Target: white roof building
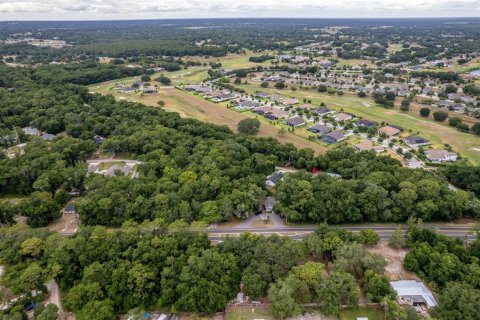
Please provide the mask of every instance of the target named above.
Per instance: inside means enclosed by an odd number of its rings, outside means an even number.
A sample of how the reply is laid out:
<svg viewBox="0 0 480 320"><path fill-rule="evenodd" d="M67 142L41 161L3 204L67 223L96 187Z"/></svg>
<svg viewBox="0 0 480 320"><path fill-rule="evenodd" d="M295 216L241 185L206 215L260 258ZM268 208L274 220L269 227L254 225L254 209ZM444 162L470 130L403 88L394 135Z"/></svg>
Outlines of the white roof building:
<svg viewBox="0 0 480 320"><path fill-rule="evenodd" d="M429 289L421 282L413 280L402 280L398 281L391 281L390 283L392 287L396 292L400 301L401 301L415 305L422 304L426 304L428 308L437 306L436 301Z"/></svg>

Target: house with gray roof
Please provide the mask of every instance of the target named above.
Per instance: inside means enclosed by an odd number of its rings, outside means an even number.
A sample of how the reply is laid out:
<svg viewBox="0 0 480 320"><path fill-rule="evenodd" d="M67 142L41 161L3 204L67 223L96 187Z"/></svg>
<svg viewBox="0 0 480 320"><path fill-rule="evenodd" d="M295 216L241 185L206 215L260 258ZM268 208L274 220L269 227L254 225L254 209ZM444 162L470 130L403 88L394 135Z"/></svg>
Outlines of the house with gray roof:
<svg viewBox="0 0 480 320"><path fill-rule="evenodd" d="M308 129L309 131L322 135L330 132L331 130L326 126L322 124L317 124L313 126L312 126L309 128Z"/></svg>
<svg viewBox="0 0 480 320"><path fill-rule="evenodd" d="M423 146L431 144L432 143L428 140L422 137L418 136L410 136L403 139L404 143L410 147L415 149L421 146Z"/></svg>
<svg viewBox="0 0 480 320"><path fill-rule="evenodd" d="M279 171L277 171L271 175L267 177L266 181L266 185L269 186L274 187L278 181L283 180L284 176L283 172Z"/></svg>
<svg viewBox="0 0 480 320"><path fill-rule="evenodd" d="M321 140L327 143L332 144L346 139L341 130L337 130L323 135L321 136Z"/></svg>
<svg viewBox="0 0 480 320"><path fill-rule="evenodd" d="M305 124L305 122L302 117L298 116L294 116L296 117L292 117L285 120L285 124L290 125L288 126L295 127L300 126Z"/></svg>
<svg viewBox="0 0 480 320"><path fill-rule="evenodd" d="M22 131L25 133L23 134L30 135L38 135L36 136L40 135L40 131L34 127L29 126L27 127L22 128Z"/></svg>

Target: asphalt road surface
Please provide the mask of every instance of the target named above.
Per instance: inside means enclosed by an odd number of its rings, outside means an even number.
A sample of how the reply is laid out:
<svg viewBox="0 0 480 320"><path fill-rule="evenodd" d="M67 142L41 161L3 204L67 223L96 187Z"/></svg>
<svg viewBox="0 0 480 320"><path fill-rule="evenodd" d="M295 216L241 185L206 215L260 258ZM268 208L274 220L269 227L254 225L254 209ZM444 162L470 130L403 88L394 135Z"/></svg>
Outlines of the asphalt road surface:
<svg viewBox="0 0 480 320"><path fill-rule="evenodd" d="M315 230L317 226L295 227L286 226L281 228L246 228L242 229L236 228L218 228L206 230L211 241L220 241L227 236L239 236L241 233L246 232L267 236L275 234L287 236L297 240L302 239L307 235ZM476 239L476 236L472 234L469 225L460 225L433 224L429 225L423 225L424 228L432 229L441 234L464 239L471 241ZM382 241L383 240L388 240L397 227L396 225L388 226L375 226L364 225L360 226L338 226L341 228L354 232L358 232L363 229L371 229L378 233ZM402 226L402 230L406 233L406 226Z"/></svg>
<svg viewBox="0 0 480 320"><path fill-rule="evenodd" d="M274 234L291 237L293 239L298 240L302 239L307 235L315 231L316 226L311 225L309 226L288 226L265 228L225 228L219 227L205 230L207 233L210 240L215 242L222 241L225 237L230 236L237 237L246 232L265 236L269 236ZM438 233L471 241L475 240L476 236L470 231L471 225L463 224L456 225L444 223L439 223L437 224L424 224L423 227L434 230ZM382 226L366 224L361 226L337 226L339 227L354 232L358 232L363 229L372 229L379 235L381 240L388 240L398 225L382 225ZM75 232L60 232L61 235L68 236L75 234ZM402 224L402 230L406 233L407 226Z"/></svg>

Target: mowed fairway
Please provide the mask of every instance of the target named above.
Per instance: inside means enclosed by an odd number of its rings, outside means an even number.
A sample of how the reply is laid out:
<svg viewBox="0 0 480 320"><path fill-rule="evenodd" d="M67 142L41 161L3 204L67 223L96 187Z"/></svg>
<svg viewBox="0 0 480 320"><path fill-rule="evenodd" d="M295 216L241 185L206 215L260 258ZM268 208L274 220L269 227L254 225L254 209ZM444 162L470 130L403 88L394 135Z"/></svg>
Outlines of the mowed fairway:
<svg viewBox="0 0 480 320"><path fill-rule="evenodd" d="M287 97L294 97L302 101L304 98L312 100L313 104L317 105L323 102L330 108L338 111L341 110L352 113L359 117L371 120L402 126L406 131L411 130L411 134L417 134L417 132L422 136L430 140L436 148L444 148L446 143L452 146L453 150L468 158L474 164L480 164L480 137L469 133L463 133L447 125L447 121L441 124L429 118L424 118L415 113L411 112L405 113L397 109L386 109L376 105L372 99L368 98L360 98L353 94L346 93L342 96L321 93L312 89L299 89L295 91L288 90L278 90L271 88L262 88L256 83L252 83L245 85L235 85L250 93L260 91L278 94Z"/></svg>
<svg viewBox="0 0 480 320"><path fill-rule="evenodd" d="M90 91L105 94L111 94L119 99L122 98L132 101L140 102L149 106L158 107L157 103L160 99L165 102L164 110L177 112L183 117L189 117L219 125L226 125L234 131L237 131L237 125L240 120L247 118L252 118L255 116L250 114L237 112L228 108L223 105L213 103L193 94L171 87L160 87L157 94L142 95L136 94L123 94L111 89L110 91L111 84L90 86ZM282 136L278 135L279 128L263 122L257 135L263 137L272 137L283 143L291 143L298 148L311 148L317 154L321 154L326 152L327 148L321 144L307 139L292 133L286 133Z"/></svg>

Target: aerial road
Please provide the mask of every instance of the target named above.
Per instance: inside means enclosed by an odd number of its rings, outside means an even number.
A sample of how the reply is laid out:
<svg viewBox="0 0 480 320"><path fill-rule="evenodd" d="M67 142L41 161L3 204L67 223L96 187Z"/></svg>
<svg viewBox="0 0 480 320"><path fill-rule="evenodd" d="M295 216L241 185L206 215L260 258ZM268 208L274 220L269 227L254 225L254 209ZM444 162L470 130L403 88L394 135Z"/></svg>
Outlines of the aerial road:
<svg viewBox="0 0 480 320"><path fill-rule="evenodd" d="M216 228L208 229L207 232L211 241L221 241L228 236L238 236L242 233L247 232L267 236L275 234L290 237L297 240L302 239L307 235L315 231L316 226L311 225L307 226L288 226L265 228L237 228L233 227L229 228ZM471 225L465 224L461 224L457 225L444 223L440 223L436 224L424 224L423 227L434 230L438 233L471 241L477 238L476 237L471 230ZM388 240L398 225L366 225L350 226L337 226L339 227L354 232L358 232L363 229L372 229L379 235L381 240ZM401 225L402 230L406 232L407 226L405 225Z"/></svg>

